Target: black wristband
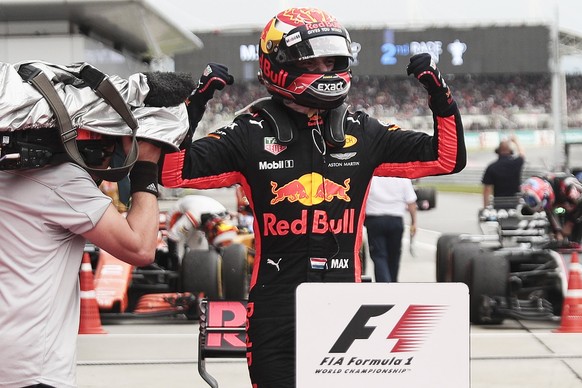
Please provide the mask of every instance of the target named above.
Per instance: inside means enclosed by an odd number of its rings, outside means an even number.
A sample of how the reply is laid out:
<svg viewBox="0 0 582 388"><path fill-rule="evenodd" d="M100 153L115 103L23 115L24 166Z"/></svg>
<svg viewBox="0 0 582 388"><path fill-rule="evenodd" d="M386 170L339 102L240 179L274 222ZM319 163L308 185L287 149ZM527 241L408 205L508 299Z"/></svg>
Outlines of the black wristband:
<svg viewBox="0 0 582 388"><path fill-rule="evenodd" d="M130 193L132 194L136 192L145 192L153 194L157 197L159 196L157 181L158 183L158 166L156 163L144 161L137 161L134 165L129 175L130 183Z"/></svg>

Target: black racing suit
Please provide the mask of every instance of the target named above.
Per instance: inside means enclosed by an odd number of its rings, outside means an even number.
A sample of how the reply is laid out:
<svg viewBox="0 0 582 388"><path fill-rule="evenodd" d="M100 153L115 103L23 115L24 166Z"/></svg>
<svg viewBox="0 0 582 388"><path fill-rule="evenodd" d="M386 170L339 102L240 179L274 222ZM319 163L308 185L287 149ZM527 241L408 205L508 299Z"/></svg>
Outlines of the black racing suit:
<svg viewBox="0 0 582 388"><path fill-rule="evenodd" d="M230 124L194 142L187 150L165 156L160 183L167 187L215 188L241 184L253 209L256 253L249 295L247 337L249 370L254 387L295 387L295 289L301 282L361 282L361 266L359 255L365 213L363 209L372 175L396 176L414 178L459 172L465 167L466 155L461 119L456 103L452 102L442 114L434 116L434 136L419 132L401 130L398 126L384 124L362 112L348 113L344 128L346 141L344 146L333 148L322 141L321 129L325 128L327 116L307 116L285 108L287 119L292 121L296 128L294 141L286 145L278 144L274 130L264 116L247 114L239 116Z"/></svg>

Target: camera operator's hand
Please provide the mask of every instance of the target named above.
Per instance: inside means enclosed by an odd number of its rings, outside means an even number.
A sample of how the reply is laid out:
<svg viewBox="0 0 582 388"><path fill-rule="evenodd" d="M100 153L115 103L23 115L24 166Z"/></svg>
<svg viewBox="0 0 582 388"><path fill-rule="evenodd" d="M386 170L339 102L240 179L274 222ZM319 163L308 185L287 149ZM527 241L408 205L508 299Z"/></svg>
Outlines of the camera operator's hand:
<svg viewBox="0 0 582 388"><path fill-rule="evenodd" d="M216 63L209 63L204 70L204 71L198 82L197 88L193 92L189 98L190 102L193 102L204 105L211 99L212 99L215 91L224 89L225 85L232 85L234 82L234 77L228 73L228 69L225 65Z"/></svg>
<svg viewBox="0 0 582 388"><path fill-rule="evenodd" d="M149 162L158 163L159 159L161 155L161 149L160 144L157 144L150 141L138 141L139 152L138 155L138 161L147 161Z"/></svg>
<svg viewBox="0 0 582 388"><path fill-rule="evenodd" d="M159 195L158 186L158 163L161 156L161 145L148 140L138 140L138 157L129 174L130 188L130 192L133 199L135 193L140 192L144 192L152 194L157 197ZM128 152L129 139L123 138L125 151Z"/></svg>
<svg viewBox="0 0 582 388"><path fill-rule="evenodd" d="M147 161L155 163L159 163L158 162L161 155L161 147L162 145L152 141L146 140L138 140L138 156L137 160L142 161ZM122 140L124 151L126 155L130 152L131 148L131 138L125 135Z"/></svg>
<svg viewBox="0 0 582 388"><path fill-rule="evenodd" d="M426 53L421 53L415 55L410 58L410 62L407 68L407 75L414 75L424 87L431 97L430 102L431 108L436 109L437 112L442 112L452 104L453 100L449 88L441 75L430 54Z"/></svg>

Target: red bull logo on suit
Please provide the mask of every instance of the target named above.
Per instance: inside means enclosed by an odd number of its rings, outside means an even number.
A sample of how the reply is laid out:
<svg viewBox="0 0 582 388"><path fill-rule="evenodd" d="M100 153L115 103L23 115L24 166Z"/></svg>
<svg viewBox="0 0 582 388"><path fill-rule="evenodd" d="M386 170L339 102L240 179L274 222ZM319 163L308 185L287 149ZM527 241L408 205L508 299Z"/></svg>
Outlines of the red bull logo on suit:
<svg viewBox="0 0 582 388"><path fill-rule="evenodd" d="M290 202L298 201L305 206L310 206L318 204L324 201L330 202L335 198L348 202L352 201L347 192L350 190L350 178L345 179L343 184L337 183L327 178L318 173L309 173L282 185L271 180L271 191L275 197L269 202L273 205L286 200Z"/></svg>
<svg viewBox="0 0 582 388"><path fill-rule="evenodd" d="M318 173L310 173L282 184L271 181L271 191L274 196L270 203L274 205L283 201L298 202L306 206L316 205L325 201L330 202L335 199L347 202L352 202L348 194L350 187L350 178L346 179L342 185L324 177ZM299 218L291 220L287 219L279 219L275 213L265 213L263 217L264 225L264 236L270 236L293 234L298 235L307 233L309 228L309 233L323 234L331 231L336 234L354 233L355 223L355 209L345 209L341 217L337 219L330 219L326 211L322 210L314 210L312 223L308 226L308 210L302 210Z"/></svg>

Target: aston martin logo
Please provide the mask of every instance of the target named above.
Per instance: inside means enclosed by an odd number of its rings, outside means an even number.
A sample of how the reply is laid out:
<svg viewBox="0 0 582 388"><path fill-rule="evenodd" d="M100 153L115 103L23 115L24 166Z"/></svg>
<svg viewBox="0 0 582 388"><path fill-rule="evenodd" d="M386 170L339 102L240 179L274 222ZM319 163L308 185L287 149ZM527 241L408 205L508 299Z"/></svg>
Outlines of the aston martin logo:
<svg viewBox="0 0 582 388"><path fill-rule="evenodd" d="M334 153L330 154L330 156L336 159L341 160L347 160L352 158L358 153L356 152L349 152L345 153Z"/></svg>

